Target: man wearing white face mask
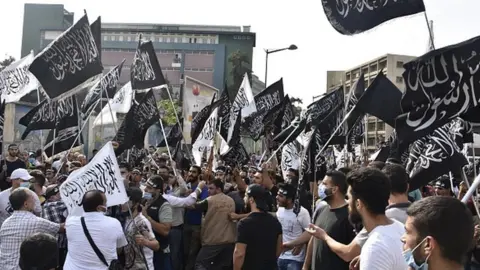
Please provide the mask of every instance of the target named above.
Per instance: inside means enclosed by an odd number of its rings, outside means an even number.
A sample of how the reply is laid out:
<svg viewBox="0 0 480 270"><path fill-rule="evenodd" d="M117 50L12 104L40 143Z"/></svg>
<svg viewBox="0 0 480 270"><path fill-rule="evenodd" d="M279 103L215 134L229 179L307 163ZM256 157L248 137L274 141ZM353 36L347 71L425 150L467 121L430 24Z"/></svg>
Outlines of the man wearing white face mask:
<svg viewBox="0 0 480 270"><path fill-rule="evenodd" d="M474 232L474 225L472 215L466 206L458 200L454 198L441 196L434 196L425 198L412 204L407 211L408 216L405 225L406 230L402 240L404 244L404 250L403 255L409 266L409 269L436 270L464 270L463 264L467 254L472 245Z"/></svg>
<svg viewBox="0 0 480 270"><path fill-rule="evenodd" d="M4 191L0 192L0 227L6 219L14 212L11 206L9 201L9 197L12 192L18 188L27 188L30 194L34 195L35 207L33 213L38 216L41 214L42 210L40 201L38 197L35 192L34 192L29 189L30 183L33 178L26 169L21 169L21 168L13 171L10 177L12 186Z"/></svg>

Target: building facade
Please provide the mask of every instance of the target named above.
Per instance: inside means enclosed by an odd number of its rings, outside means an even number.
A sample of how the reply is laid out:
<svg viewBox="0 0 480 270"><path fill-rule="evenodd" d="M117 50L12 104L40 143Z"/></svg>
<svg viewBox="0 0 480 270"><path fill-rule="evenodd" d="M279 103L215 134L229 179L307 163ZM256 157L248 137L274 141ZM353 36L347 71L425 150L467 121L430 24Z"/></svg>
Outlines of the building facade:
<svg viewBox="0 0 480 270"><path fill-rule="evenodd" d="M373 81L379 72L383 72L386 76L393 83L403 92L404 90L404 81L402 75L404 71L403 64L417 58L413 56L388 54L387 54L347 70L343 71L327 71L327 92L332 91L339 86L343 84L345 91L345 95L347 96L353 83L359 78L362 73L364 74L365 83L365 87L368 87ZM391 133L393 128L374 116L367 116L365 126L365 130L364 149L371 153L377 150L378 146L387 140Z"/></svg>

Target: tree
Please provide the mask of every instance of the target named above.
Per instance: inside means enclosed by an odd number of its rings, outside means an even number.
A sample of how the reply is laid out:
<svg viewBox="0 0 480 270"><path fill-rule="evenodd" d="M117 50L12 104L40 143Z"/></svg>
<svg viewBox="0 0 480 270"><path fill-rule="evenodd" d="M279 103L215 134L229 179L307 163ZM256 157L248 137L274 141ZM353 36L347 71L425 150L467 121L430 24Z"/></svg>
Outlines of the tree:
<svg viewBox="0 0 480 270"><path fill-rule="evenodd" d="M303 104L303 100L299 98L294 97L290 97L290 100L292 104L294 107L294 115L295 117L300 116L300 115L302 111L302 108L303 107L299 106Z"/></svg>
<svg viewBox="0 0 480 270"><path fill-rule="evenodd" d="M162 119L163 124L166 126L171 126L176 125L177 121L174 108L176 109L177 113L180 112L180 104L179 100L173 100L173 107L169 96L167 92L163 89L161 89L160 96L161 100L157 101L157 108L165 110L165 114L163 118ZM168 79L169 78L165 76L165 80L167 85L168 85L168 89L171 93L173 92L173 88L170 83Z"/></svg>
<svg viewBox="0 0 480 270"><path fill-rule="evenodd" d="M228 62L231 63L232 67L230 74L233 79L233 84L228 87L229 94L230 98L234 99L239 88L243 80L245 73L247 73L249 77L251 83L252 72L251 67L251 63L247 55L239 50L238 50L230 54L228 58Z"/></svg>
<svg viewBox="0 0 480 270"><path fill-rule="evenodd" d="M6 54L6 58L2 61L0 61L0 71L1 71L11 64L11 63L15 62L15 58L11 56L7 56Z"/></svg>

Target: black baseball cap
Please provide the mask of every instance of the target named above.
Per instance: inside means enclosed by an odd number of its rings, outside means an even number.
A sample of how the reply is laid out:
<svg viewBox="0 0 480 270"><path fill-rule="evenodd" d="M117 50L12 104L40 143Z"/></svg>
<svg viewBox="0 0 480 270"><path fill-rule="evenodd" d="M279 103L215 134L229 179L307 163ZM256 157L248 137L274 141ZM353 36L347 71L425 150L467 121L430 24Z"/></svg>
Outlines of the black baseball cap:
<svg viewBox="0 0 480 270"><path fill-rule="evenodd" d="M444 175L440 177L435 181L435 183L434 187L439 188L447 189L451 189L451 185L449 177L450 176Z"/></svg>
<svg viewBox="0 0 480 270"><path fill-rule="evenodd" d="M290 184L280 184L279 187L278 194L280 194L284 196L289 199L294 199L296 194L296 190L295 186L294 186Z"/></svg>
<svg viewBox="0 0 480 270"><path fill-rule="evenodd" d="M252 184L248 186L247 191L247 196L253 198L255 202L258 209L264 211L268 211L267 196L269 196L268 192L267 191L263 186L256 184Z"/></svg>
<svg viewBox="0 0 480 270"><path fill-rule="evenodd" d="M143 196L143 192L140 188L136 187L129 187L127 190L127 196L128 196L130 201L135 202L139 202L142 200Z"/></svg>
<svg viewBox="0 0 480 270"><path fill-rule="evenodd" d="M54 196L59 193L59 186L55 184L54 185L48 186L45 193L45 198L47 201L50 197Z"/></svg>

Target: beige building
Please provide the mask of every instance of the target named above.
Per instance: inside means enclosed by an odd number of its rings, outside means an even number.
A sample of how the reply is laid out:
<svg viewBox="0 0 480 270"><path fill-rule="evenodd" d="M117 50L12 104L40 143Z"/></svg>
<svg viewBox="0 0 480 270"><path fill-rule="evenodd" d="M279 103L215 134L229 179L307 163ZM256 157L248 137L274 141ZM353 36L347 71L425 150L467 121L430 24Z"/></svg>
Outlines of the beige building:
<svg viewBox="0 0 480 270"><path fill-rule="evenodd" d="M331 91L342 84L345 90L345 95L348 95L351 85L359 78L361 73L364 73L365 87L369 86L373 81L378 73L378 72L383 71L387 78L391 80L403 93L404 89L404 81L402 76L403 70L403 64L417 58L413 56L387 54L347 70L343 71L327 71L327 92ZM364 145L369 152L374 152L379 144L387 140L391 133L393 128L375 117L369 115L365 124L366 126Z"/></svg>

